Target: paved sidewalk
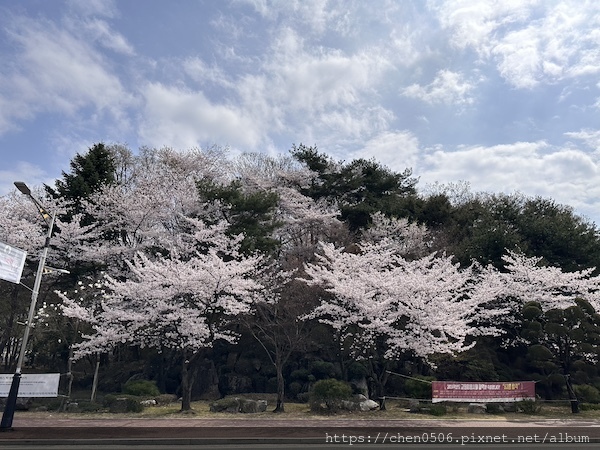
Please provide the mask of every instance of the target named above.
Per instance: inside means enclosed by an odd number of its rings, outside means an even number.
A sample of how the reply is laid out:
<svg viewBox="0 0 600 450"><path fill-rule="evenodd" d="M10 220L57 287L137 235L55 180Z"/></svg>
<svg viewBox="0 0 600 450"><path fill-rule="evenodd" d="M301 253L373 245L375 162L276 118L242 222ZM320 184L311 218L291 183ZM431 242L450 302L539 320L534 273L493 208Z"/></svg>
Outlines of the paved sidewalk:
<svg viewBox="0 0 600 450"><path fill-rule="evenodd" d="M478 443L502 438L506 440L531 439L526 442L564 442L565 438L585 438L587 442L600 442L600 421L566 420L507 421L502 419L498 420L406 420L316 419L297 419L287 420L276 415L271 419L242 419L168 418L150 419L144 418L102 419L68 418L29 418L16 414L13 424L13 430L0 433L0 444L41 443L57 445L70 445L115 442L136 443L145 445L171 443L189 444L234 443L280 442L284 443L311 443L341 442L351 436L356 439L382 442L384 436L388 443L417 438L431 442L452 439L456 442Z"/></svg>

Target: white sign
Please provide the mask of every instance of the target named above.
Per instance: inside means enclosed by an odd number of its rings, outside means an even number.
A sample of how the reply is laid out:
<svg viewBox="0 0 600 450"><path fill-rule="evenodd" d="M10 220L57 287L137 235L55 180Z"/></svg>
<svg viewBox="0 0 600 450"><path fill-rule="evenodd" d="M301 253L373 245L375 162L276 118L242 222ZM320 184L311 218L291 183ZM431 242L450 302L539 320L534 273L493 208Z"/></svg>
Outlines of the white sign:
<svg viewBox="0 0 600 450"><path fill-rule="evenodd" d="M27 252L14 247L12 247L7 244L0 242L0 279L1 279L15 283L20 283L21 276L24 266Z"/></svg>
<svg viewBox="0 0 600 450"><path fill-rule="evenodd" d="M60 377L60 373L52 373L48 374L22 374L21 378L17 397L57 397ZM8 397L14 374L0 374L0 397Z"/></svg>

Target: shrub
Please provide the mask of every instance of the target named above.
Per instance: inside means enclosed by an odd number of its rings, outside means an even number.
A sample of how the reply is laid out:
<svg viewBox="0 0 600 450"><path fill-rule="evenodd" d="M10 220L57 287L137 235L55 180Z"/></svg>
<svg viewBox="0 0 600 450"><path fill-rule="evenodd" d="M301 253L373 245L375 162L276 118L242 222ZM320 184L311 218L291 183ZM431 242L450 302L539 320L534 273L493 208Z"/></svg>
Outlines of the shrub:
<svg viewBox="0 0 600 450"><path fill-rule="evenodd" d="M347 370L349 380L355 380L360 379L366 376L368 372L367 371L366 367L362 364L358 362L355 362L351 363Z"/></svg>
<svg viewBox="0 0 600 450"><path fill-rule="evenodd" d="M583 411L600 411L600 404L582 403L579 406L580 410Z"/></svg>
<svg viewBox="0 0 600 450"><path fill-rule="evenodd" d="M499 414L503 412L505 412L504 411L500 404L496 403L487 403L486 406L486 413L491 414Z"/></svg>
<svg viewBox="0 0 600 450"><path fill-rule="evenodd" d="M120 413L125 412L143 412L144 406L140 403L139 399L134 396L128 395L119 395L109 394L104 397L103 402L104 407L108 407L110 412Z"/></svg>
<svg viewBox="0 0 600 450"><path fill-rule="evenodd" d="M435 377L430 377L418 376L413 379L407 379L405 382L405 390L408 397L420 399L431 399L432 393L431 381L435 380ZM418 381L422 379L424 381Z"/></svg>
<svg viewBox="0 0 600 450"><path fill-rule="evenodd" d="M528 400L522 400L524 401L517 402L517 410L525 414L531 414L531 415L540 413L541 411L541 404L534 402L536 401Z"/></svg>
<svg viewBox="0 0 600 450"><path fill-rule="evenodd" d="M303 384L302 384L298 382L293 382L289 384L288 391L291 397L297 397L298 394L302 392Z"/></svg>
<svg viewBox="0 0 600 450"><path fill-rule="evenodd" d="M313 361L311 365L311 374L318 380L322 379L331 378L335 377L336 373L335 367L333 363L324 361Z"/></svg>
<svg viewBox="0 0 600 450"><path fill-rule="evenodd" d="M308 392L304 392L297 394L297 396L296 397L299 402L304 403L308 403L310 399L310 393Z"/></svg>
<svg viewBox="0 0 600 450"><path fill-rule="evenodd" d="M157 396L153 399L156 401L157 405L164 406L173 403L177 402L177 396L173 394L161 394Z"/></svg>
<svg viewBox="0 0 600 450"><path fill-rule="evenodd" d="M304 369L298 369L291 372L290 377L291 380L306 381L308 381L310 373L308 370Z"/></svg>
<svg viewBox="0 0 600 450"><path fill-rule="evenodd" d="M429 409L429 414L435 416L442 416L446 414L447 413L447 409L446 405L440 404L432 404L430 408Z"/></svg>
<svg viewBox="0 0 600 450"><path fill-rule="evenodd" d="M144 406L136 399L128 397L125 401L126 401L126 409L125 407L126 412L133 412L138 413L143 411L144 410Z"/></svg>
<svg viewBox="0 0 600 450"><path fill-rule="evenodd" d="M600 391L593 386L589 385L575 385L574 388L577 398L579 401L587 403L600 403Z"/></svg>
<svg viewBox="0 0 600 450"><path fill-rule="evenodd" d="M352 390L349 384L335 379L327 379L316 382L313 386L310 395L311 410L316 411L323 411L323 405L325 405L325 409L331 412L335 412L341 408L342 401L350 399L352 395Z"/></svg>
<svg viewBox="0 0 600 450"><path fill-rule="evenodd" d="M126 383L123 388L123 393L129 395L144 397L156 397L160 395L160 392L154 381L142 380L135 380Z"/></svg>

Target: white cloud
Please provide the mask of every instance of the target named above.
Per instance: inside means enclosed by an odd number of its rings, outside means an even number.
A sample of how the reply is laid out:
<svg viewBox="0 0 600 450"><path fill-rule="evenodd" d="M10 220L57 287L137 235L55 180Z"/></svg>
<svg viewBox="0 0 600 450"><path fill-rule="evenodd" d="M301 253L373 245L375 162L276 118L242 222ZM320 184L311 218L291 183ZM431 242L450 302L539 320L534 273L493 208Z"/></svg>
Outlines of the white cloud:
<svg viewBox="0 0 600 450"><path fill-rule="evenodd" d="M38 165L23 161L17 161L11 170L0 170L0 192L5 193L9 192L13 190L15 181L25 181L31 187L44 183L51 183L54 181L49 178L47 173Z"/></svg>
<svg viewBox="0 0 600 450"><path fill-rule="evenodd" d="M578 132L569 132L565 133L564 132L565 136L580 140L587 146L592 148L598 153L600 153L600 130L582 130Z"/></svg>
<svg viewBox="0 0 600 450"><path fill-rule="evenodd" d="M379 134L367 141L362 149L351 154L352 158L363 158L367 159L374 158L382 164L397 172L401 172L408 168L413 168L417 165L419 152L419 140L409 131L387 131Z"/></svg>
<svg viewBox="0 0 600 450"><path fill-rule="evenodd" d="M186 74L193 80L202 84L208 83L229 88L234 88L233 84L229 78L229 75L217 65L208 66L200 57L189 57L183 61L183 68Z"/></svg>
<svg viewBox="0 0 600 450"><path fill-rule="evenodd" d="M574 0L557 2L546 2L539 0L515 0L498 2L475 0L430 2L430 8L437 12L441 25L452 32L451 41L459 49L473 48L482 60L495 62L498 71L507 82L518 88L531 88L541 83L552 83L563 79L600 73L600 54L597 50L600 24L600 6L599 2Z"/></svg>
<svg viewBox="0 0 600 450"><path fill-rule="evenodd" d="M108 113L119 119L123 116L123 109L130 105L133 98L123 87L118 77L107 70L110 65L106 59L91 46L79 37L49 21L15 17L8 30L9 38L19 47L12 65L4 66L4 70L0 77L0 103L10 103L13 107L0 110L0 122L4 130L14 125L17 120L30 118L41 112L60 112L73 115L82 108L91 107L100 113Z"/></svg>
<svg viewBox="0 0 600 450"><path fill-rule="evenodd" d="M83 16L102 16L110 18L117 16L117 9L114 0L67 0L67 5L72 12Z"/></svg>
<svg viewBox="0 0 600 450"><path fill-rule="evenodd" d="M475 191L501 192L510 192L519 191L529 195L539 195L553 198L560 203L568 204L583 212L597 216L599 212L596 203L600 195L600 162L585 152L574 148L559 148L551 146L543 141L536 142L520 142L508 145L460 147L455 151L448 151L442 148L435 149L424 156L421 181L425 183L463 181L469 182Z"/></svg>
<svg viewBox="0 0 600 450"><path fill-rule="evenodd" d="M295 22L298 27L310 31L320 34L326 30L331 21L342 15L343 17L343 12L338 10L333 6L331 1L324 0L237 0L236 3L249 4L264 18L274 21L280 19L286 22Z"/></svg>
<svg viewBox="0 0 600 450"><path fill-rule="evenodd" d="M471 83L464 81L461 73L453 72L449 70L440 70L436 75L435 79L428 85L424 87L417 84L410 85L402 90L402 94L408 97L419 99L427 103L432 104L464 105L473 103L473 98L470 94L474 87Z"/></svg>
<svg viewBox="0 0 600 450"><path fill-rule="evenodd" d="M454 46L462 49L472 47L482 54L487 55L493 45L490 41L497 32L508 25L522 23L530 17L532 9L539 4L541 0L507 0L498 2L486 0L435 0L428 3L429 9L436 11L442 27L452 29L451 42Z"/></svg>
<svg viewBox="0 0 600 450"><path fill-rule="evenodd" d="M166 145L185 149L211 144L215 144L254 149L260 142L261 134L257 132L257 126L253 119L238 107L231 105L217 104L211 103L201 91L190 91L171 86L167 86L157 83L149 83L143 90L145 105L140 127L140 136L143 143L153 146L161 147Z"/></svg>
<svg viewBox="0 0 600 450"><path fill-rule="evenodd" d="M110 26L106 21L95 19L90 19L92 20L79 21L72 26L79 27L85 30L91 35L92 39L97 41L104 47L127 56L131 56L135 54L133 47L128 43L124 36L113 29Z"/></svg>

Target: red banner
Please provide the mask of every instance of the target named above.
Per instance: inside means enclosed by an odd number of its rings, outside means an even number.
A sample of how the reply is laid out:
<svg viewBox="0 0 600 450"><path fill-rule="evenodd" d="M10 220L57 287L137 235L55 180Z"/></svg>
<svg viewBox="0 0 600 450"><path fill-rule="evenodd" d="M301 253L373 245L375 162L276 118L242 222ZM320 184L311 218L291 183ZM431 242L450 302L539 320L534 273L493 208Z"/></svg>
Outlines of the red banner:
<svg viewBox="0 0 600 450"><path fill-rule="evenodd" d="M512 402L524 400L535 400L535 382L531 381L511 382L463 382L441 381L434 381L432 384L432 403L447 401L456 402L473 402L477 403L500 402Z"/></svg>

